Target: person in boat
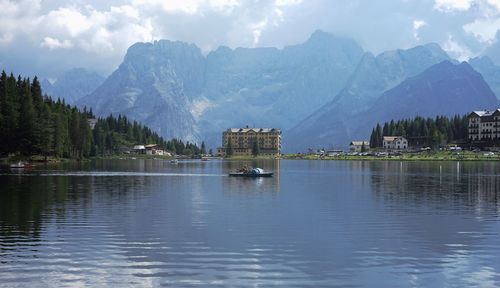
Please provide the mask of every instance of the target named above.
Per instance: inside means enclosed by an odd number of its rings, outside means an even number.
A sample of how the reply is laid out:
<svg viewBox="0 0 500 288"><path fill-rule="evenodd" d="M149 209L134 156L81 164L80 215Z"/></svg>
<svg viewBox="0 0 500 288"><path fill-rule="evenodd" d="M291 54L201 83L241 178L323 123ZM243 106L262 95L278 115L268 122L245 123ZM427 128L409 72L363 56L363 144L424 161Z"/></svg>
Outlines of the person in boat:
<svg viewBox="0 0 500 288"><path fill-rule="evenodd" d="M240 168L237 172L246 173L247 173L249 172L249 168L246 166L244 166Z"/></svg>

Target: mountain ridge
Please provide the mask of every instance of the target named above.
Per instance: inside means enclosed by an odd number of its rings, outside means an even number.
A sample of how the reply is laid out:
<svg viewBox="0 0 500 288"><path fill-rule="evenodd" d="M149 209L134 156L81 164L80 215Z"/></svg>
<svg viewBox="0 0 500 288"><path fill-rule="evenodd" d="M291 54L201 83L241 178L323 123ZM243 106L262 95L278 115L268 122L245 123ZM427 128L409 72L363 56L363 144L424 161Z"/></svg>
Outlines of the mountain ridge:
<svg viewBox="0 0 500 288"><path fill-rule="evenodd" d="M282 48L235 48L220 47L204 56L196 45L177 41L162 40L151 43L136 43L129 48L122 63L103 84L90 95L78 102L80 106L86 105L97 106L94 110L97 114L121 113L147 124L152 128L161 129L162 136L175 137L196 141L203 139L212 146L219 145L221 132L230 126L247 125L251 124L287 128L334 97L335 93L341 89L364 51L354 40L317 31L306 42ZM156 102L154 106L147 108L146 102ZM158 107L168 110L160 116Z"/></svg>
<svg viewBox="0 0 500 288"><path fill-rule="evenodd" d="M325 133L312 133L312 135L299 135L303 137L315 141L327 149L329 143L320 141L319 137L333 137L339 135L344 136L336 138L345 143L337 143L336 147L346 147L349 140L368 139L371 129L378 123L386 121L411 118L416 116L427 117L433 117L439 115L452 116L458 114L464 114L475 109L489 109L500 104L495 95L479 72L475 71L467 62L455 64L448 60L445 60L428 68L419 74L408 78L396 86L382 93L370 108L352 116L349 120L353 123L352 133L347 133L343 130L336 129L330 125L339 123L334 120L326 118L318 119L331 124L328 126L323 126Z"/></svg>
<svg viewBox="0 0 500 288"><path fill-rule="evenodd" d="M55 99L59 98L64 99L67 104L75 104L82 98L93 92L96 88L97 89L106 79L95 72L89 71L83 68L74 68L69 70L68 70L61 74L54 83L50 83L47 79L42 80L42 87L46 93Z"/></svg>

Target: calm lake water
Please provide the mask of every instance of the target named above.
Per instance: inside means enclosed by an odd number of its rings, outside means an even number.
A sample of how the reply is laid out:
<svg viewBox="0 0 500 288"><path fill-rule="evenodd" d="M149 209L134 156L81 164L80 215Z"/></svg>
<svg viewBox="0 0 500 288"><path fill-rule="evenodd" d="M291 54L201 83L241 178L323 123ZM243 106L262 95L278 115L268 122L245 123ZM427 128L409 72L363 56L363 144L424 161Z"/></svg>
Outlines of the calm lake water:
<svg viewBox="0 0 500 288"><path fill-rule="evenodd" d="M445 287L500 287L500 163L416 162L271 161L252 162L222 161L188 161L177 164L156 160L108 160L64 166L40 167L29 173L2 171L0 178L0 286L104 287L157 286L189 287L229 286L371 287ZM229 171L246 163L275 171L275 177L263 179L239 179L226 176Z"/></svg>

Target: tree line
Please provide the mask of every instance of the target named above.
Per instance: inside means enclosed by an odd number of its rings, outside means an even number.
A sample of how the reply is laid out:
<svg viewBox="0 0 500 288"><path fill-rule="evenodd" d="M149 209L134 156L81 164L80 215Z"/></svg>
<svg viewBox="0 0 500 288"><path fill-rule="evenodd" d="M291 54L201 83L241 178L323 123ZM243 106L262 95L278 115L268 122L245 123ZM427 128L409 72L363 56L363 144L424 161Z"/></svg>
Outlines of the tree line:
<svg viewBox="0 0 500 288"><path fill-rule="evenodd" d="M16 77L11 73L9 77L3 70L0 79L0 155L19 154L27 156L32 155L37 155L70 158L84 158L92 156L113 154L119 152L121 148L130 147L136 144L157 144L160 149L164 149L176 154L191 155L204 153L204 142L201 149L195 143L185 142L178 139L174 139L167 141L149 128L135 121L131 121L124 116L110 116L96 119L92 111L85 108L81 111L77 108L66 104L64 100L55 101L48 96L43 94L39 80L35 77L31 82L29 78Z"/></svg>
<svg viewBox="0 0 500 288"><path fill-rule="evenodd" d="M370 138L370 147L374 148L383 147L383 136L402 136L408 139L410 143L417 143L422 146L430 146L435 147L449 143L456 142L465 142L468 136L468 121L467 116L456 115L452 117L442 116L438 116L434 118L425 118L418 116L412 119L408 119L386 122L382 125L378 124L372 130Z"/></svg>

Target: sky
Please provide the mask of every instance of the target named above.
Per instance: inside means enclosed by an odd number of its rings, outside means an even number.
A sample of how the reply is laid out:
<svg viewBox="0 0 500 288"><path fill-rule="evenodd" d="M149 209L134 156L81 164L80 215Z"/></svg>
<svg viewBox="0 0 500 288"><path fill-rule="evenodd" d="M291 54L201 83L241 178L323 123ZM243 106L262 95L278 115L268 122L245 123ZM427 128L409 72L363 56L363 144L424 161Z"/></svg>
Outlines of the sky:
<svg viewBox="0 0 500 288"><path fill-rule="evenodd" d="M112 0L108 1L92 0L0 0L0 68L16 74L35 75L53 80L66 70L77 67L82 67L107 77L121 62L128 47L137 42L148 42L161 39L178 40L196 44L205 54L222 45L232 47L280 47L302 43L317 29L353 38L366 50L376 54L386 50L411 47L431 42L437 43L453 57L462 60L482 55L489 55L500 65L500 0L269 0Z"/></svg>

